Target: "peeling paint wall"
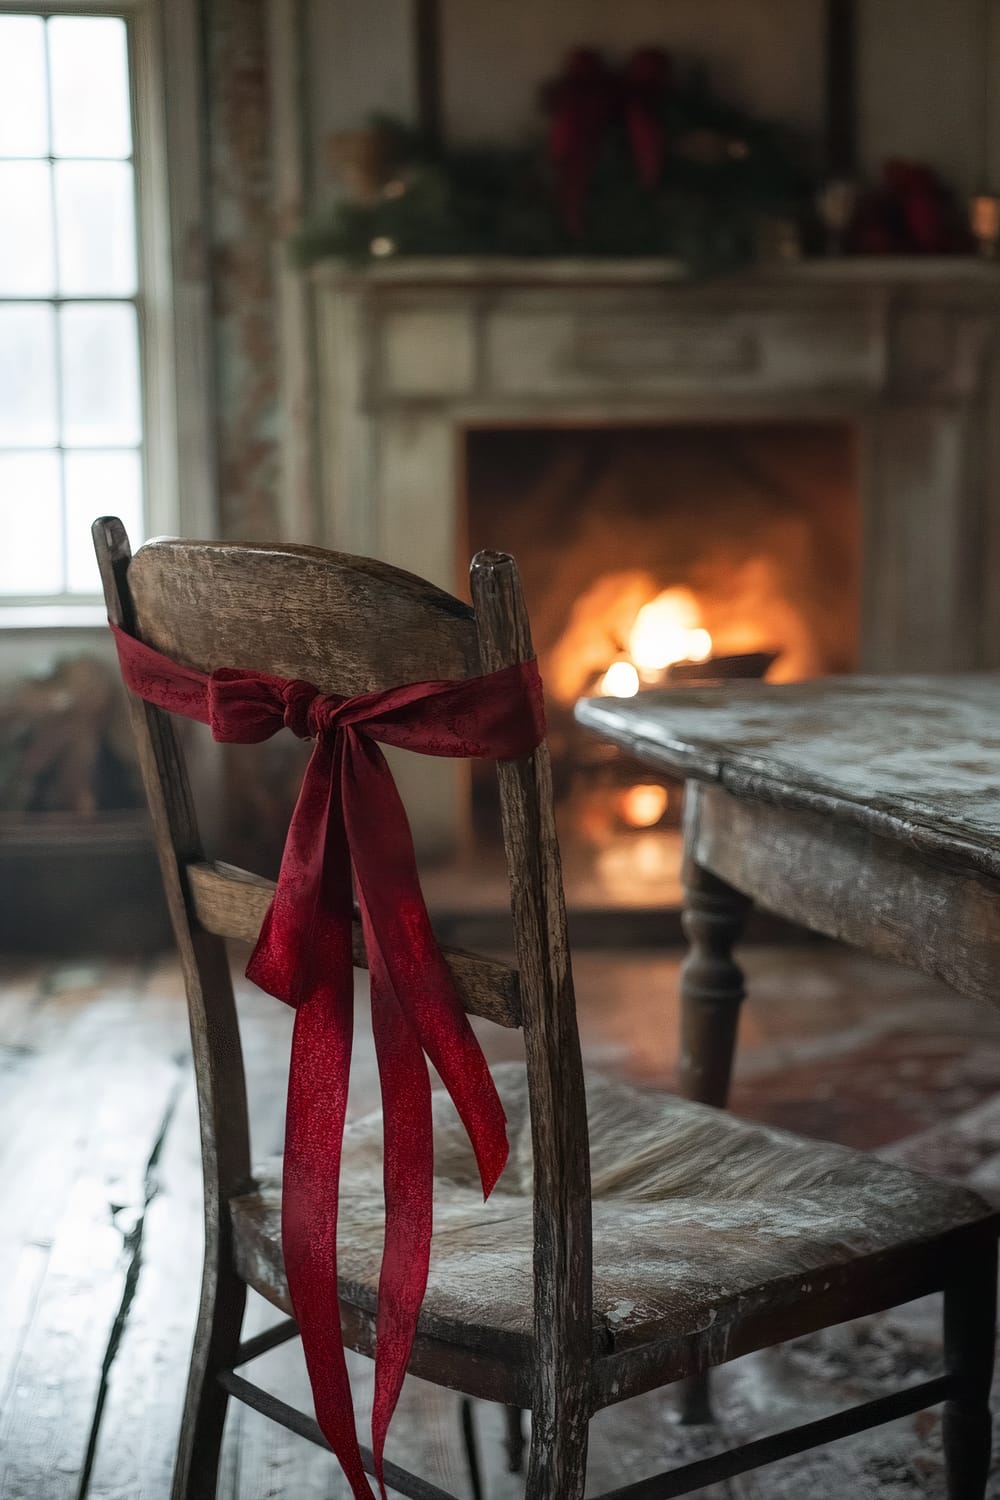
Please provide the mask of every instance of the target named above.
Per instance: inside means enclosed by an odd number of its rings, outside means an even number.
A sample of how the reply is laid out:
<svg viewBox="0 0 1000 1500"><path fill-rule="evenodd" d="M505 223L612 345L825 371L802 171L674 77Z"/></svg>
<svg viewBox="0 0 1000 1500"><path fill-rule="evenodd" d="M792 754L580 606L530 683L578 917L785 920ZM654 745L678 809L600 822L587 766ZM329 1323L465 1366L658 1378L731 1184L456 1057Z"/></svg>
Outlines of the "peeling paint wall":
<svg viewBox="0 0 1000 1500"><path fill-rule="evenodd" d="M279 419L279 331L275 262L274 200L270 143L272 131L266 0L202 0L206 57L207 198L211 255L213 337L215 361L219 534L239 540L272 540L280 535L281 433Z"/></svg>
<svg viewBox="0 0 1000 1500"><path fill-rule="evenodd" d="M210 254L212 341L215 393L216 475L219 536L241 541L310 540L290 527L283 500L289 445L298 440L284 416L283 359L287 362L289 300L281 288L282 229L277 207L286 195L286 185L275 179L289 164L276 150L275 141L295 131L296 121L275 118L278 108L302 110L302 100L282 96L275 73L274 0L200 0L205 54L206 197ZM302 771L302 746L284 735L265 748L225 747L223 806L218 854L274 875Z"/></svg>

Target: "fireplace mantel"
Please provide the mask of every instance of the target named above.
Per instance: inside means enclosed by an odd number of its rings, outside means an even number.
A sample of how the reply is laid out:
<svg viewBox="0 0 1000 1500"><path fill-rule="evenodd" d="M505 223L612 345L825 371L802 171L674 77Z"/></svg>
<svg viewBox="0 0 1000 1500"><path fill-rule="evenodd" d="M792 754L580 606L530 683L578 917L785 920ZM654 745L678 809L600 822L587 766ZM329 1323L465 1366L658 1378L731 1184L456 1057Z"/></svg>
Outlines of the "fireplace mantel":
<svg viewBox="0 0 1000 1500"><path fill-rule="evenodd" d="M321 262L310 272L317 284L408 286L504 285L675 286L743 291L752 286L783 288L797 284L827 285L850 284L888 285L953 283L1000 289L1000 264L982 258L959 256L888 256L817 258L753 268L700 283L692 281L682 262L653 257L459 257L407 256L358 265L336 260Z"/></svg>
<svg viewBox="0 0 1000 1500"><path fill-rule="evenodd" d="M988 583L1000 575L1000 268L978 260L945 259L811 261L694 284L668 261L399 259L363 269L327 263L313 271L319 312L324 518L327 545L382 557L455 590L464 588L463 433L472 426L584 425L831 417L856 423L862 450L864 540L862 667L873 671L1000 666L1000 590ZM461 833L463 796L452 767L426 762L416 769L415 832L426 850L451 848Z"/></svg>

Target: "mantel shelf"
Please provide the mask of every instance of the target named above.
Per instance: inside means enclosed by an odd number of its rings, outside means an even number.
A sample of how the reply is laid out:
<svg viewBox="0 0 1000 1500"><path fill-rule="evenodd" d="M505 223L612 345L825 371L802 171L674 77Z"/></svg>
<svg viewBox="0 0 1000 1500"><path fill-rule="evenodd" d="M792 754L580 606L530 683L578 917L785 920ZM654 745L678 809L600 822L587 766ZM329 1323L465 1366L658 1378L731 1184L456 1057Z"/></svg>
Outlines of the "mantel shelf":
<svg viewBox="0 0 1000 1500"><path fill-rule="evenodd" d="M363 265L332 259L319 262L308 273L319 285L360 284L389 287L524 286L584 285L598 287L683 285L690 280L683 263L661 258L596 258L430 257L411 256ZM972 256L811 258L792 264L762 266L690 284L698 288L743 286L860 285L870 286L951 285L988 288L992 294L1000 290L1000 262Z"/></svg>

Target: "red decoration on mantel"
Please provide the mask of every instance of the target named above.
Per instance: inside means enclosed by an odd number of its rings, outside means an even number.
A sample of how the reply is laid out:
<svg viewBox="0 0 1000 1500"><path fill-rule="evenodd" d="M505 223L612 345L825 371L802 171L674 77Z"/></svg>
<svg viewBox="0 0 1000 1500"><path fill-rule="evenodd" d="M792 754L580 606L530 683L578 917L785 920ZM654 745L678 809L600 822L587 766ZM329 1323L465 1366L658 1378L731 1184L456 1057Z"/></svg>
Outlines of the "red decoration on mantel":
<svg viewBox="0 0 1000 1500"><path fill-rule="evenodd" d="M918 254L933 255L967 252L970 248L970 238L954 197L929 166L900 159L891 159L884 164L882 185L862 198L847 238L848 250L861 254Z"/></svg>
<svg viewBox="0 0 1000 1500"><path fill-rule="evenodd" d="M619 82L597 52L586 48L577 48L568 55L563 75L547 89L547 102L552 114L548 137L548 154L556 176L556 194L559 214L566 232L576 237L583 232L583 216L588 190L605 132L616 111L619 91Z"/></svg>
<svg viewBox="0 0 1000 1500"><path fill-rule="evenodd" d="M655 188L662 176L667 148L667 137L663 119L664 104L672 81L672 62L666 52L656 48L642 48L634 54L626 67L624 75L624 105L627 130L640 184L647 189Z"/></svg>
<svg viewBox="0 0 1000 1500"><path fill-rule="evenodd" d="M484 1058L433 935L421 892L407 817L378 741L437 756L512 759L529 754L545 735L542 689L535 661L467 680L415 683L348 699L324 694L307 682L224 668L209 675L176 663L112 625L124 681L133 692L160 707L208 724L219 742L259 743L286 727L315 743L289 827L278 884L246 973L253 983L296 1008L288 1093L282 1217L283 1250L291 1300L302 1338L319 1423L359 1500L372 1497L360 1455L340 1325L336 1254L339 1170L347 1100L353 1024L352 871L370 968L372 1016L383 1103L386 1227L378 1300L372 1444L381 1496L383 1444L406 1369L426 1284L432 1225L433 1144L427 1054L451 1095L474 1149L486 1197L507 1163L505 1115Z"/></svg>
<svg viewBox="0 0 1000 1500"><path fill-rule="evenodd" d="M542 95L551 116L547 147L554 174L558 212L565 231L575 238L583 233L587 194L606 133L614 119L624 117L639 180L647 190L657 186L663 171L667 142L662 115L672 76L670 57L659 48L639 48L620 75L613 72L594 49L576 48L568 54L562 75L547 86Z"/></svg>

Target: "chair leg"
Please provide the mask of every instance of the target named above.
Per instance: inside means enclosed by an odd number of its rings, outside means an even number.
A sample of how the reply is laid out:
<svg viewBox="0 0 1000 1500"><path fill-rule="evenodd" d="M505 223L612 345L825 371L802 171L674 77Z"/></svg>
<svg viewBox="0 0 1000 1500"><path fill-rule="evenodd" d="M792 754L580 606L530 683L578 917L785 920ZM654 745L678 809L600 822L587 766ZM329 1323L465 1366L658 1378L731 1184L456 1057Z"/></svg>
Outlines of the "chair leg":
<svg viewBox="0 0 1000 1500"><path fill-rule="evenodd" d="M566 1418L553 1424L543 1424L533 1415L525 1500L583 1500L586 1478L586 1466L590 1418L580 1414L572 1419Z"/></svg>
<svg viewBox="0 0 1000 1500"><path fill-rule="evenodd" d="M523 1464L525 1440L524 1435L523 1412L518 1406L509 1406L505 1408L506 1426L506 1434L505 1443L507 1455L507 1468L509 1473L516 1474L523 1472Z"/></svg>
<svg viewBox="0 0 1000 1500"><path fill-rule="evenodd" d="M484 1500L484 1495L472 1399L463 1395L460 1402L460 1415L462 1435L470 1481L471 1500Z"/></svg>
<svg viewBox="0 0 1000 1500"><path fill-rule="evenodd" d="M678 1383L676 1390L676 1404L681 1424L687 1426L699 1426L712 1424L715 1419L712 1398L711 1376L706 1372L688 1378Z"/></svg>
<svg viewBox="0 0 1000 1500"><path fill-rule="evenodd" d="M963 1269L962 1281L945 1290L944 1321L945 1362L948 1373L956 1375L961 1383L959 1393L944 1405L943 1438L949 1500L983 1500L990 1467L992 1428L989 1399L994 1367L997 1287L997 1251L995 1243Z"/></svg>
<svg viewBox="0 0 1000 1500"><path fill-rule="evenodd" d="M233 1269L227 1253L206 1258L199 1311L171 1491L171 1500L216 1500L219 1460L228 1395L216 1378L220 1371L231 1368L238 1354L247 1289Z"/></svg>

